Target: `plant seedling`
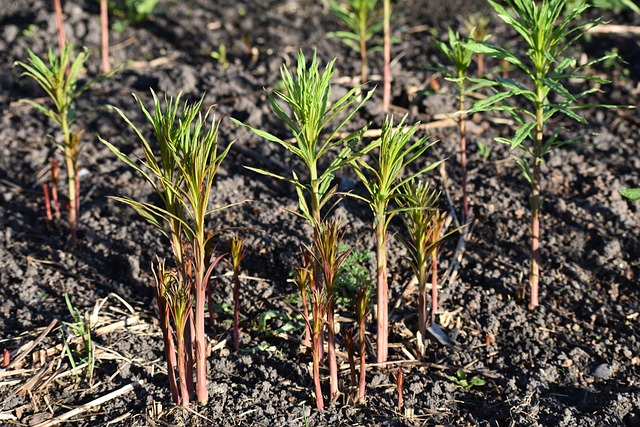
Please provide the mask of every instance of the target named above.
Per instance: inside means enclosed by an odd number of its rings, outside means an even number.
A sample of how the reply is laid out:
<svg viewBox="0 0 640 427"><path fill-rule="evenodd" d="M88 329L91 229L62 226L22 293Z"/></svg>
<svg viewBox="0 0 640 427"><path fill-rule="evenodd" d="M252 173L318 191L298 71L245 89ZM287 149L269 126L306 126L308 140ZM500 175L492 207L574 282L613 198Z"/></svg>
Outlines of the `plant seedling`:
<svg viewBox="0 0 640 427"><path fill-rule="evenodd" d="M377 363L387 362L388 352L388 303L387 254L386 249L388 238L388 227L391 220L397 211L390 208L391 203L397 196L403 184L438 166L442 161L437 161L406 177L402 177L408 165L417 159L436 142L427 143L427 138L421 138L414 142L410 142L417 130L418 124L409 127L405 126L406 116L394 129L392 116L388 116L382 126L382 136L372 144L378 148L378 157L373 165L368 164L362 157L353 159L351 163L356 174L364 186L367 194L363 197L358 195L351 195L365 202L373 212L373 226L376 237L377 273Z"/></svg>
<svg viewBox="0 0 640 427"><path fill-rule="evenodd" d="M346 45L360 54L361 64L360 83L364 85L368 76L368 52L372 50L370 45L375 37L383 27L383 21L378 7L379 0L329 0L330 11L349 29L346 31L338 31L327 34L328 37L338 37Z"/></svg>
<svg viewBox="0 0 640 427"><path fill-rule="evenodd" d="M160 198L160 204L137 201L128 197L115 197L114 199L129 205L147 221L156 227L170 240L177 268L185 270L177 278L182 281L189 280L195 308L193 317L196 373L196 393L198 403L205 404L208 399L206 384L206 340L204 329L206 290L211 273L223 255L214 259L211 241L219 232L207 232L206 220L211 215L238 203L208 209L208 205L215 176L222 162L228 153L232 143L220 152L218 142L219 121L213 118L208 126L210 109L203 115L200 111L202 100L192 104L186 101L182 113L178 115L180 97L165 100L165 110L153 91L154 104L153 116L145 107L140 99L134 95L143 113L153 128L161 150L157 154L143 135L121 110L113 107L138 136L145 157L133 160L112 144L100 138L103 143L122 161L136 171L149 183ZM185 327L185 334L190 333L191 327ZM191 342L185 337L185 343Z"/></svg>
<svg viewBox="0 0 640 427"><path fill-rule="evenodd" d="M264 175L287 181L294 185L298 196L299 211L294 213L308 220L314 230L322 220L322 207L332 207L328 204L337 191L332 186L337 171L371 148L366 146L363 150L354 152L353 144L360 140L365 128L338 139L338 133L371 96L372 90L361 97L359 87L352 89L335 102L330 103L331 87L330 80L334 73L335 59L329 62L321 73L315 51L310 66L307 66L304 54L300 50L297 60L297 68L294 76L284 64L281 69L282 90L274 90L274 95L268 94L272 109L294 135L295 142L291 143L265 131L253 128L233 119L237 124L247 127L259 136L281 146L304 162L307 170L293 171L291 179L259 168L247 167L248 169ZM332 121L340 117L337 124L331 128L327 129ZM331 159L327 159L334 150L339 152Z"/></svg>
<svg viewBox="0 0 640 427"><path fill-rule="evenodd" d="M463 194L463 223L469 218L469 206L467 184L467 166L466 143L466 116L464 112L465 108L465 98L467 91L467 80L464 78L473 58L473 52L465 47L461 42L460 34L449 29L449 39L448 44L435 39L434 43L443 54L448 58L453 70L445 66L440 66L441 71L451 80L455 82L457 87L457 91L459 114L457 117L460 140L461 185Z"/></svg>
<svg viewBox="0 0 640 427"><path fill-rule="evenodd" d="M435 322L435 315L438 309L437 264L438 250L445 238L458 230L450 231L446 236L440 236L447 216L438 207L439 194L432 190L427 183L412 181L402 186L402 194L398 199L398 203L403 210L403 220L407 234L406 238L400 239L410 255L410 266L418 281L418 329L423 340L426 336L427 327ZM431 269L432 301L430 323L427 319L427 307L426 284Z"/></svg>
<svg viewBox="0 0 640 427"><path fill-rule="evenodd" d="M468 379L466 373L462 369L458 369L454 375L446 377L458 386L468 391L475 387L480 387L486 384L485 380L479 377L473 377L470 379Z"/></svg>
<svg viewBox="0 0 640 427"><path fill-rule="evenodd" d="M72 322L63 322L63 332L67 327L75 338L79 338L82 343L82 350L72 350L69 345L69 341L63 334L63 342L65 351L77 379L78 377L77 367L74 354L80 356L82 363L86 363L87 367L87 375L91 384L95 365L95 354L91 336L91 327L90 320L84 315L77 308L73 306L67 293L65 293L65 301L70 314L73 320Z"/></svg>
<svg viewBox="0 0 640 427"><path fill-rule="evenodd" d="M308 305L308 297L312 283L312 265L310 257L306 250L302 250L302 260L300 265L295 268L294 272L295 276L294 280L301 294L302 314L305 324L305 341L311 343L311 336L309 312Z"/></svg>
<svg viewBox="0 0 640 427"><path fill-rule="evenodd" d="M70 246L75 246L77 238L77 221L79 216L80 202L79 194L80 186L77 163L78 146L84 131L73 128L77 116L75 106L75 100L90 87L109 76L109 74L92 79L78 87L78 80L89 55L86 48L76 54L72 45L66 43L60 54L56 55L51 49L48 53L47 63L29 49L29 59L27 63L18 61L14 64L24 68L23 75L30 77L38 83L47 94L53 104L53 108L49 108L33 100L24 99L20 101L35 107L60 128L62 135L62 143L57 145L58 149L63 152L67 171L67 176L69 207L68 219L70 232Z"/></svg>
<svg viewBox="0 0 640 427"><path fill-rule="evenodd" d="M242 261L247 255L245 248L245 240L235 234L231 239L230 244L230 260L229 262L233 271L233 281L234 285L233 294L234 302L233 325L233 336L234 350L236 351L240 348L239 329L239 311L240 305L239 296L240 280L239 276L240 272L240 265Z"/></svg>
<svg viewBox="0 0 640 427"><path fill-rule="evenodd" d="M312 255L313 263L319 267L317 270L322 276L323 292L326 298L327 344L328 354L330 390L330 400L334 402L338 392L338 371L335 344L335 285L339 276L341 267L349 255L350 250L339 252L345 231L337 220L321 221L314 237L313 248L308 251ZM321 282L317 281L316 286Z"/></svg>
<svg viewBox="0 0 640 427"><path fill-rule="evenodd" d="M575 112L579 109L597 106L610 108L615 106L580 104L580 98L599 90L595 86L578 93L572 93L564 83L569 80L592 81L602 85L609 82L600 76L584 74L585 69L596 63L604 61L611 56L605 56L578 66L577 60L567 54L567 50L591 28L601 23L600 17L572 26L575 19L589 7L583 3L563 14L566 4L565 0L543 0L539 2L524 0L505 0L509 10L501 3L492 0L488 0L500 18L516 31L528 46L525 55L520 55L483 41L469 39L465 44L466 48L476 53L482 53L507 62L519 68L528 77L529 87L510 79L498 78L494 81L480 79L475 82L492 87L495 91L494 95L478 102L466 113L492 110L508 112L519 126L512 138L495 138L499 142L509 145L512 150L517 149L523 154L515 159L531 188L530 203L532 213L530 229L531 247L529 284L530 288L529 310L533 310L539 303L540 257L540 219L543 201L542 165L546 156L558 147L576 142L581 138L575 138L565 141L560 139L561 127L547 136L547 124L557 113L585 125L587 121ZM525 104L514 102L517 97Z"/></svg>

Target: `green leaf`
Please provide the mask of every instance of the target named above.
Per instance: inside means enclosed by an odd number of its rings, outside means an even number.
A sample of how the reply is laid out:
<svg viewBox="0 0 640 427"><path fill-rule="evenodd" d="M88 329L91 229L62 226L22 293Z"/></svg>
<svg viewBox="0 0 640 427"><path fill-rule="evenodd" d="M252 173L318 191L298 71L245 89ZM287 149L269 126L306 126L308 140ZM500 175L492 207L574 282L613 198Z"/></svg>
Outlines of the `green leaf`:
<svg viewBox="0 0 640 427"><path fill-rule="evenodd" d="M623 196L633 201L640 201L640 188L631 188L627 189L623 189L617 191Z"/></svg>

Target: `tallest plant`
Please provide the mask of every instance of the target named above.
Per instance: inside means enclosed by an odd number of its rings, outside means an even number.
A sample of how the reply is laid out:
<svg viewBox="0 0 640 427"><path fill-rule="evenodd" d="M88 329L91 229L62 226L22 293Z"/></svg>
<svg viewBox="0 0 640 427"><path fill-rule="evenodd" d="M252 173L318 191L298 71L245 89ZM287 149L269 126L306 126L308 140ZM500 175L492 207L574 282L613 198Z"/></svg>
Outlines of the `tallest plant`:
<svg viewBox="0 0 640 427"><path fill-rule="evenodd" d="M531 239L530 272L530 292L529 309L533 309L539 304L538 289L540 274L540 219L543 203L542 166L545 156L560 146L576 142L580 137L567 140L559 140L560 128L549 134L547 124L552 117L559 114L585 125L587 121L577 114L576 110L595 106L580 103L580 98L599 89L590 88L578 93L573 93L563 84L569 80L593 81L600 84L609 83L601 77L583 74L586 68L597 62L605 60L608 56L578 66L575 58L566 51L591 28L601 23L600 19L591 20L572 26L573 22L588 8L584 3L574 9L564 11L566 0L545 0L538 2L527 0L505 0L509 10L500 3L488 0L501 19L514 29L527 45L524 55L518 55L505 49L482 41L470 40L464 45L475 53L486 54L499 60L508 62L519 68L527 78L526 84L499 77L496 81L478 80L493 87L496 93L492 96L475 104L469 112L496 110L508 111L519 126L512 138L495 138L500 142L520 151L521 155L515 159L531 188L530 203L532 212L530 229ZM510 102L519 97L524 103Z"/></svg>

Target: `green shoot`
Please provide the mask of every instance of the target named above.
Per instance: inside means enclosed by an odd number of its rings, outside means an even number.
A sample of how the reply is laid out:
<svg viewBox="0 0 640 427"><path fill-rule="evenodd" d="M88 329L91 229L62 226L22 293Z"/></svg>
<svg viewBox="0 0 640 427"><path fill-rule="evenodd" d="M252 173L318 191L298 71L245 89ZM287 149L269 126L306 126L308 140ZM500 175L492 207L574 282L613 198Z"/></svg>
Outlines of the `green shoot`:
<svg viewBox="0 0 640 427"><path fill-rule="evenodd" d="M466 373L462 369L458 369L454 375L446 377L458 386L468 391L475 387L480 387L486 384L485 380L479 377L473 377L470 379L468 379Z"/></svg>
<svg viewBox="0 0 640 427"><path fill-rule="evenodd" d="M467 166L466 143L466 115L461 111L465 111L465 99L467 88L467 83L465 79L466 73L471 63L473 56L473 52L465 48L461 41L460 34L449 29L449 39L448 44L440 41L433 41L439 49L448 59L453 69L452 71L443 66L440 67L447 76L456 83L457 87L458 107L460 112L457 118L459 130L460 144L461 181L463 196L462 204L463 206L463 213L462 222L465 222L469 216L469 206L467 184Z"/></svg>
<svg viewBox="0 0 640 427"><path fill-rule="evenodd" d="M516 31L529 47L524 55L518 55L503 48L481 41L469 40L464 45L473 52L487 54L497 59L506 61L520 69L527 77L528 85L509 79L499 78L495 81L479 79L478 83L493 87L496 93L487 99L479 101L466 113L492 110L508 112L519 126L512 138L495 138L499 142L509 145L512 150L518 149L522 154L515 159L531 188L530 203L532 213L530 229L531 239L531 249L529 282L530 290L529 309L533 310L539 303L540 257L540 218L543 204L542 173L541 167L545 159L555 148L577 142L580 137L566 141L560 139L560 127L548 135L547 124L551 118L558 114L585 125L587 121L575 112L579 109L596 106L579 103L580 99L599 90L595 86L574 94L563 84L571 80L574 85L576 80L592 81L598 84L604 84L609 82L598 76L584 73L586 69L595 63L605 61L608 55L578 66L576 59L567 54L567 50L574 44L591 28L601 23L601 19L594 19L572 26L573 21L589 7L582 3L572 9L566 9L566 0L544 0L538 3L525 0L509 0L505 2L510 9L495 1L488 0L500 18ZM614 107L609 105L596 105L608 108ZM522 102L515 103L515 98L519 98Z"/></svg>
<svg viewBox="0 0 640 427"><path fill-rule="evenodd" d="M410 142L417 130L418 123L411 127L405 127L405 118L394 129L392 116L388 116L383 124L381 137L372 144L378 147L378 157L373 165L367 164L362 157L354 159L351 163L355 172L366 189L367 195L364 197L352 195L368 204L373 214L373 227L375 231L377 246L377 345L377 363L387 362L388 352L388 303L387 254L386 249L388 237L388 226L396 211L390 208L390 204L397 196L403 184L436 167L442 162L437 161L406 177L402 177L407 166L417 159L435 143L427 143L427 138L421 138L414 142Z"/></svg>
<svg viewBox="0 0 640 427"><path fill-rule="evenodd" d="M219 152L218 135L219 121L213 119L208 127L209 111L203 115L200 111L202 100L193 104L185 103L182 113L178 115L180 97L166 99L164 111L156 95L152 92L154 103L153 116L145 107L140 99L134 96L147 120L151 123L160 146L160 153L155 153L149 143L138 129L120 109L114 108L136 133L141 143L144 159L131 159L119 149L108 142L100 139L119 159L136 171L150 184L161 200L161 205L139 201L126 197L116 197L115 199L129 205L147 221L159 229L171 242L176 265L186 271L179 279L192 281L191 290L195 304L195 311L193 320L195 335L196 392L198 402L203 405L208 399L206 385L206 338L204 332L206 289L212 270L222 256L212 259L211 240L219 231L211 233L206 230L206 221L209 216L233 205L208 209L210 195L216 173L232 145ZM187 327L185 334L192 328Z"/></svg>
<svg viewBox="0 0 640 427"><path fill-rule="evenodd" d="M314 237L313 248L307 252L312 254L314 264L320 267L316 270L322 275L323 291L326 298L327 343L329 364L330 400L334 402L338 392L338 370L335 346L335 329L334 325L335 305L335 286L339 276L341 268L349 254L349 250L343 252L339 251L344 234L344 230L337 220L321 221Z"/></svg>
<svg viewBox="0 0 640 427"><path fill-rule="evenodd" d="M227 52L226 47L223 43L218 46L218 50L215 50L211 51L210 56L217 61L217 62L223 69L227 69L230 65L230 63L227 56Z"/></svg>
<svg viewBox="0 0 640 427"><path fill-rule="evenodd" d="M67 171L67 176L69 207L68 219L70 232L70 245L74 248L77 238L77 223L80 207L79 190L80 186L78 174L77 160L78 148L83 131L73 128L76 117L75 100L92 85L102 80L106 75L91 80L78 87L78 81L89 55L86 49L76 54L72 45L66 43L60 54L56 55L51 49L48 53L47 62L28 50L29 59L27 63L18 61L14 63L25 70L23 74L35 80L44 90L54 105L52 109L33 100L25 99L21 100L42 112L49 119L58 126L62 134L62 143L58 144L59 150L63 152Z"/></svg>
<svg viewBox="0 0 640 427"><path fill-rule="evenodd" d="M78 369L74 355L78 355L82 363L86 363L87 369L87 375L91 384L95 365L95 358L94 345L91 336L91 326L89 318L81 313L77 308L73 306L67 293L64 294L65 301L70 314L73 320L72 322L63 322L64 329L68 328L75 339L80 341L82 345L82 350L72 350L69 344L69 339L63 336L64 349L76 378L78 378Z"/></svg>
<svg viewBox="0 0 640 427"><path fill-rule="evenodd" d="M329 203L336 190L332 186L337 171L368 149L354 153L352 145L359 140L365 128L338 139L338 133L371 96L372 91L361 97L359 87L351 90L334 103L330 103L331 87L330 80L333 75L335 59L328 63L321 73L315 52L309 67L304 54L299 51L295 76L284 65L281 69L283 89L274 91L274 95L268 95L272 109L294 135L295 142L290 142L263 130L256 129L234 120L238 124L248 127L257 135L282 147L304 162L307 170L293 171L292 178L287 178L262 169L247 167L255 172L290 182L296 187L299 204L299 212L293 212L308 220L314 230L321 221L323 208L330 207ZM330 128L330 123L339 118L338 123ZM337 154L331 156L331 152L338 150Z"/></svg>
<svg viewBox="0 0 640 427"><path fill-rule="evenodd" d="M431 267L432 304L430 324L435 323L435 317L438 307L437 264L438 250L444 239L457 230L453 230L444 236L440 236L447 216L438 207L438 200L439 194L432 190L427 183L413 181L403 185L402 194L398 199L398 203L404 211L403 219L405 226L407 237L400 240L409 252L411 268L417 279L419 292L418 301L418 328L421 339L425 339L426 331L428 327L426 285Z"/></svg>
<svg viewBox="0 0 640 427"><path fill-rule="evenodd" d="M236 351L240 348L239 325L239 313L240 303L239 299L240 277L239 279L240 271L240 265L242 261L247 255L245 248L245 240L235 234L231 239L230 246L230 262L233 272L233 279L234 285L233 294L234 302L233 325L233 336L234 350Z"/></svg>
<svg viewBox="0 0 640 427"><path fill-rule="evenodd" d="M360 83L364 85L368 76L368 53L371 48L370 44L383 28L383 20L378 6L379 0L330 0L330 10L344 25L349 30L333 32L326 35L329 37L338 37L344 44L360 54L361 64Z"/></svg>

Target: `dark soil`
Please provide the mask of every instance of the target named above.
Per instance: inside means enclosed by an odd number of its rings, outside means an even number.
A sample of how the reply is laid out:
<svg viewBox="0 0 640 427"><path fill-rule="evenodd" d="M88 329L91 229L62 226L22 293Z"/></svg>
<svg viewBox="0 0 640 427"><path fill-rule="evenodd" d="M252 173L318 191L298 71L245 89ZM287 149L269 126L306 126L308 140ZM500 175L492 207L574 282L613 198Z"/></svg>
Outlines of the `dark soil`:
<svg viewBox="0 0 640 427"><path fill-rule="evenodd" d="M431 342L423 359L416 350L416 295L404 251L394 239L390 245L391 303L390 366L368 371L366 404L353 404L346 394L322 412L314 410L309 354L294 341L301 335L295 286L287 280L309 230L284 208L296 209L295 192L288 185L251 173L243 165L286 169L291 161L286 153L230 122L229 116L289 138L270 110L263 89L277 85L281 63L292 64L299 48L310 54L315 47L323 63L338 56L334 90L338 95L354 85L359 66L357 55L324 34L340 28L319 0L214 1L210 0L161 1L148 21L111 33L112 64L124 64L123 71L87 92L78 102L78 126L86 130L79 160L82 176L81 222L77 249L67 247L65 222L46 228L41 184L49 180L49 159L62 157L54 148L60 133L38 112L17 100L44 97L43 92L11 65L26 58L27 47L41 55L58 44L51 2L31 0L0 0L0 163L0 346L17 356L54 320L72 322L63 295L84 313L103 303L92 319L96 328L113 325L113 331L94 335L97 360L93 378L57 375L72 368L59 346L64 335L59 322L16 368L0 370L0 425L33 425L142 379L144 385L72 418L72 426L255 425L265 426L346 425L569 426L640 426L640 338L637 332L640 310L640 205L624 200L615 190L640 185L640 118L636 110L584 110L588 128L557 120L551 126L566 126L566 136L589 133L584 145L562 148L550 155L544 168L546 197L543 220L541 306L532 313L515 295L527 282L528 248L528 187L506 148L491 142L495 136L513 134L507 121L477 114L470 126L470 194L477 221L455 281L442 280L440 324L457 343L453 349ZM97 139L97 134L133 153L137 142L133 133L114 112L94 108L111 103L123 109L147 134L151 133L130 93L137 93L149 106L151 90L205 102L222 115L221 143L237 140L221 170L213 194L214 204L253 200L216 216L211 227L243 227L250 254L242 270L242 351L229 351L231 288L225 265L217 268L215 300L220 304L215 327L210 327L209 404L183 411L171 405L161 337L156 320L149 265L156 255L168 255L167 244L155 229L109 196L122 194L145 200L153 196L150 187L118 161ZM460 30L464 15L487 8L483 1L400 1L396 6L393 82L394 112L428 124L453 110L453 85L439 78L445 94L423 95L434 73L425 69L440 58L432 43L432 30L444 35L448 25ZM614 80L589 101L635 106L639 105L640 53L637 36L594 35L575 48L591 59L616 46L629 65L592 70ZM100 33L97 1L64 0L67 37L93 52L86 74L98 74ZM430 137L442 140L423 162L448 156L446 184L457 207L460 198L456 127L430 128ZM348 222L347 243L358 250L374 251L368 208L348 199L336 210ZM379 128L384 118L379 88L351 126ZM447 378L461 367L487 384L467 391ZM494 42L504 39L513 50L523 48L495 16L490 30ZM640 17L626 12L603 12L616 24L639 25ZM226 70L208 55L224 43L231 64ZM396 380L398 366L404 371L404 407L398 410ZM456 238L450 240L441 252L441 272L450 265ZM371 63L372 81L380 86L381 54L373 54ZM484 162L475 149L476 141L493 146L491 157ZM288 339L277 330L289 323L297 328ZM347 187L356 180L349 170L340 177ZM441 173L430 176L444 190ZM340 378L349 383L348 368ZM344 325L351 313L342 311Z"/></svg>

